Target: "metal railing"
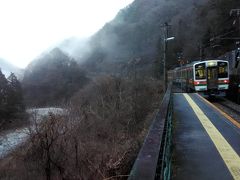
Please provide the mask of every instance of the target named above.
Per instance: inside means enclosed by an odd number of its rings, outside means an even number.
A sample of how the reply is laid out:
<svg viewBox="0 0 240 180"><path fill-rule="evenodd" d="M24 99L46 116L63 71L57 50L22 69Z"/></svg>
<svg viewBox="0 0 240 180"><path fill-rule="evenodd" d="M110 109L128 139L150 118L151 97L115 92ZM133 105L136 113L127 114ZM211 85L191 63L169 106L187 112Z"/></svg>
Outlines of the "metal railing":
<svg viewBox="0 0 240 180"><path fill-rule="evenodd" d="M171 175L171 156L172 134L172 112L173 114L172 105L172 84L169 84L166 92L162 101L159 111L156 116L152 123L152 124L141 149L134 164L129 177L128 180L143 180L166 179L170 179Z"/></svg>

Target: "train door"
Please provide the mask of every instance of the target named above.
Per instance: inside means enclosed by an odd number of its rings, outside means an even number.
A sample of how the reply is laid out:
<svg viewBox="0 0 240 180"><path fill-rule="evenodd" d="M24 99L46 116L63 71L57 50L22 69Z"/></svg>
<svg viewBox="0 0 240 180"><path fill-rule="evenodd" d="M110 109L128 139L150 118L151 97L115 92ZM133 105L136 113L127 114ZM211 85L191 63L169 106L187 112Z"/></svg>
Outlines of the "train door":
<svg viewBox="0 0 240 180"><path fill-rule="evenodd" d="M218 89L218 68L216 67L208 67L207 70L207 84L208 90L214 89Z"/></svg>

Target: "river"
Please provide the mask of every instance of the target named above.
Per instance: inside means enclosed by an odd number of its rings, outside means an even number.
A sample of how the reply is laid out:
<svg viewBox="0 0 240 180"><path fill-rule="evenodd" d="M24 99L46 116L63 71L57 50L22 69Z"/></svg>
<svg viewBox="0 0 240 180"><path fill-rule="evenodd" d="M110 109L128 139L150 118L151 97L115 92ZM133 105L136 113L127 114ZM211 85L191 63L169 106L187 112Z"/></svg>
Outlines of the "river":
<svg viewBox="0 0 240 180"><path fill-rule="evenodd" d="M0 158L2 158L5 156L19 145L24 142L25 142L28 136L28 127L10 131L0 136ZM59 108L50 107L48 108L40 108L28 109L27 112L31 114L32 113L34 113L36 115L37 119L41 119L41 117L46 115L51 112L51 113L56 114L61 114L63 111L63 109Z"/></svg>

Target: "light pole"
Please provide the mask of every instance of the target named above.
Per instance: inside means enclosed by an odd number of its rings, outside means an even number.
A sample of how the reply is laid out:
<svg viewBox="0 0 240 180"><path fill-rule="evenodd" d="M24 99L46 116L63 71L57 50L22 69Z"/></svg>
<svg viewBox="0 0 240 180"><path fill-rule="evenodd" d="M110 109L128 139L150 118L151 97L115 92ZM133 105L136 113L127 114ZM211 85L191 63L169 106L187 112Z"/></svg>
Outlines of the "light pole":
<svg viewBox="0 0 240 180"><path fill-rule="evenodd" d="M168 25L165 26L164 41L164 48L163 63L163 73L164 79L163 77L164 83L162 84L164 84L163 88L164 92L166 91L167 87L167 79L166 64L166 60L167 46L167 42L171 40L173 40L176 38L174 37L169 37L169 38L167 37L168 33L168 28L167 30Z"/></svg>

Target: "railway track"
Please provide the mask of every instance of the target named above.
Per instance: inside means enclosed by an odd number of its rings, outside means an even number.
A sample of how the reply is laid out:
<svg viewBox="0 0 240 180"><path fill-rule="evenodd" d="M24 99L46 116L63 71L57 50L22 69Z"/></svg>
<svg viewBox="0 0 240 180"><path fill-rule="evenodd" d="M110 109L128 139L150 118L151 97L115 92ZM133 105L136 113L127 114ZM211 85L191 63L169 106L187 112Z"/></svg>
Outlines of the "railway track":
<svg viewBox="0 0 240 180"><path fill-rule="evenodd" d="M231 107L230 105L223 103L219 103L220 105L225 107L236 113L236 114L240 116L240 109L239 105L235 104L233 104L237 106L238 106L238 110L235 108L233 107L235 106Z"/></svg>
<svg viewBox="0 0 240 180"><path fill-rule="evenodd" d="M240 123L240 105L237 104L233 102L228 100L228 99L221 97L216 97L218 98L214 98L206 99L208 100L214 105L227 114L231 117L233 118Z"/></svg>

